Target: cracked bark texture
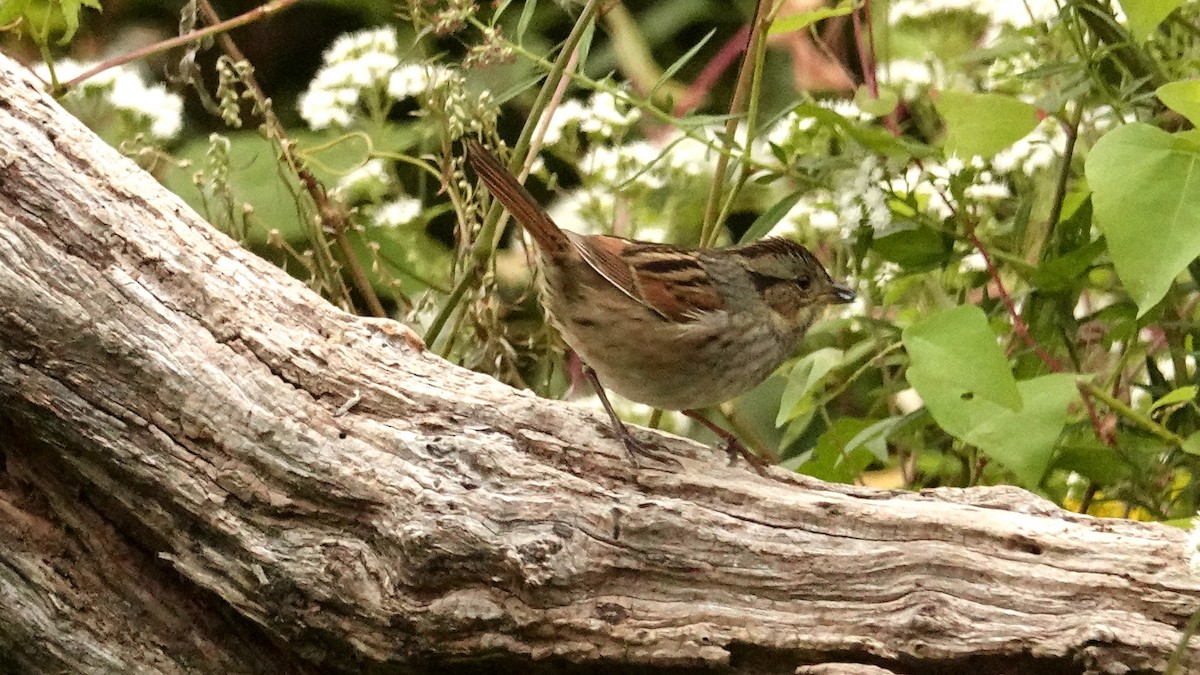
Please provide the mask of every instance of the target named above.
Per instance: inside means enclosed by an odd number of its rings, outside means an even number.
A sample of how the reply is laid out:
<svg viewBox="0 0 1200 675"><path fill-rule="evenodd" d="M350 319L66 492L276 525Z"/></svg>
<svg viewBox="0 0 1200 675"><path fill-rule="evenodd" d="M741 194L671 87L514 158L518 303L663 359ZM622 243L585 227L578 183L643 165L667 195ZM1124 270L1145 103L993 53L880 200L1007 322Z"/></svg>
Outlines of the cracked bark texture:
<svg viewBox="0 0 1200 675"><path fill-rule="evenodd" d="M46 98L18 65L0 55L0 672L445 672L510 672L981 673L1162 672L1178 646L1184 670L1200 668L1196 639L1182 645L1184 625L1200 605L1200 579L1190 571L1184 533L1166 526L1077 516L1015 488L887 492L819 483L774 468L768 478L726 463L722 452L649 431L640 436L679 458L680 467L634 467L594 412L521 393L419 350L398 324L346 315L225 237ZM342 416L337 410L357 395L362 399Z"/></svg>

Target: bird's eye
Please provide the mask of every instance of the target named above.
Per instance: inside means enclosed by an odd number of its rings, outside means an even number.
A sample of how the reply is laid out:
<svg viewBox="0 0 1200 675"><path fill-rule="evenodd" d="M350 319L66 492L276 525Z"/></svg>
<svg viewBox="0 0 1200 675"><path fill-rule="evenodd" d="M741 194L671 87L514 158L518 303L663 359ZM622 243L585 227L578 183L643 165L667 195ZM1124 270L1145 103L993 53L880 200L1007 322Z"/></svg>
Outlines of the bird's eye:
<svg viewBox="0 0 1200 675"><path fill-rule="evenodd" d="M811 279L806 276L802 276L797 279L796 282L799 288L804 291L808 291L811 286Z"/></svg>

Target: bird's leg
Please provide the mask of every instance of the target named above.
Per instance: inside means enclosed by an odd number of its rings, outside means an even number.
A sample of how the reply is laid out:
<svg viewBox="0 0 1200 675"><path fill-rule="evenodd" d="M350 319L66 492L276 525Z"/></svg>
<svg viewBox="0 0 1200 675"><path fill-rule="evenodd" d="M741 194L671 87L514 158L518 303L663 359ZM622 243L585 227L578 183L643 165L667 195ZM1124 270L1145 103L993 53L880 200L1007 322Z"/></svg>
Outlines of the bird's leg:
<svg viewBox="0 0 1200 675"><path fill-rule="evenodd" d="M765 460L749 450L730 432L722 428L714 423L698 410L683 410L682 413L692 419L698 421L724 442L724 449L729 455L731 465L739 455L743 458L759 473L763 473L768 464Z"/></svg>
<svg viewBox="0 0 1200 675"><path fill-rule="evenodd" d="M583 374L591 384L609 417L615 434L622 442L628 453L635 467L641 469L637 458L639 454L660 462L670 461L678 466L678 461L671 458L664 457L643 446L640 442L636 440L618 416L607 397L596 373L591 367L581 361Z"/></svg>

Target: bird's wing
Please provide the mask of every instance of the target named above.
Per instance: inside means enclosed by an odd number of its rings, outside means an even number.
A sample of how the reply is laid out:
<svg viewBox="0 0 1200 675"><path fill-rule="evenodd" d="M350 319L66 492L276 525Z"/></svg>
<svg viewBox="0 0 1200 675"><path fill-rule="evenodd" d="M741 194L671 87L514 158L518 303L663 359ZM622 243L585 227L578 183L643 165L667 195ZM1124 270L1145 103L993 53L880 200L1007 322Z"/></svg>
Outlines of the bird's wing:
<svg viewBox="0 0 1200 675"><path fill-rule="evenodd" d="M645 306L666 320L689 323L705 313L724 309L723 297L713 284L711 278L696 258L685 250L668 245L643 243L611 236L585 236L567 233L587 264L626 295Z"/></svg>

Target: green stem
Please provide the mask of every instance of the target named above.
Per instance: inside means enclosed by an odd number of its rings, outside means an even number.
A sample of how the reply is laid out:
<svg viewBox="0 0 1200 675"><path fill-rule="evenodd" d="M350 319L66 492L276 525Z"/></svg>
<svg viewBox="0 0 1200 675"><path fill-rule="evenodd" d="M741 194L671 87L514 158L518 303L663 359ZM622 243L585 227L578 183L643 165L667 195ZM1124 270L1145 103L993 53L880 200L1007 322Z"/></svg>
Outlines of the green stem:
<svg viewBox="0 0 1200 675"><path fill-rule="evenodd" d="M1047 241L1053 238L1061 216L1066 196L1072 161L1083 111L1083 104L1077 104L1073 115L1068 123L1067 138L1062 158L1062 162L1056 183L1053 203L1047 226L1048 230L1046 237Z"/></svg>
<svg viewBox="0 0 1200 675"><path fill-rule="evenodd" d="M564 42L531 109L529 117L513 149L510 160L510 168L520 172L530 147L536 124L559 83L573 54L596 15L601 0L588 0L572 30ZM494 254L498 225L504 212L499 203L495 201L486 215L470 255L467 272L454 289L426 332L425 344L433 346L467 290L482 278L483 271Z"/></svg>
<svg viewBox="0 0 1200 675"><path fill-rule="evenodd" d="M616 87L605 81L595 80L577 72L566 74L572 82L590 90L608 93L630 106L664 124L674 128L687 138L706 144L712 140L687 124L688 120L673 115L653 103L651 99L633 96L626 90ZM771 165L755 160L750 153L726 149L733 158L757 170L768 170L778 172L791 177L799 177L790 166ZM513 52L539 66L550 68L552 63L514 43L505 43Z"/></svg>
<svg viewBox="0 0 1200 675"><path fill-rule="evenodd" d="M1128 405L1096 386L1090 382L1081 380L1078 384L1081 391L1103 403L1115 412L1162 440L1176 446L1182 446L1187 440L1165 427L1133 409Z"/></svg>
<svg viewBox="0 0 1200 675"><path fill-rule="evenodd" d="M701 246L711 246L715 241L721 224L720 213L721 198L725 185L725 178L738 121L747 104L759 64L757 56L761 46L765 45L765 34L772 15L773 0L759 0L753 17L745 55L743 59L724 132L724 147L718 157L714 172L712 184L706 205L701 237ZM748 145L742 152L748 156L751 150ZM752 127L754 120L748 119L745 124Z"/></svg>

